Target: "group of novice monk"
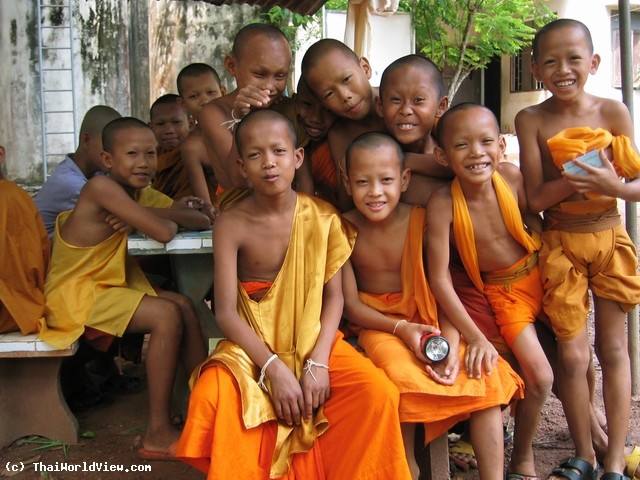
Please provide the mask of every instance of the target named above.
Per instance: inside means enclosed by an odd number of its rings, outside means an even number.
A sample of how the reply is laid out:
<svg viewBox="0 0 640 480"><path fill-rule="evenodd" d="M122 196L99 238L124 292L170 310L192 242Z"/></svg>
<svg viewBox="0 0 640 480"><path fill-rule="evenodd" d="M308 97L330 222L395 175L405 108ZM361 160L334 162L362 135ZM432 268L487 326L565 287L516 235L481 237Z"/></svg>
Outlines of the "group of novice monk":
<svg viewBox="0 0 640 480"><path fill-rule="evenodd" d="M543 103L522 110L515 119L520 149L520 169L504 160L505 143L494 115L482 105L462 104L450 108L439 69L419 54L399 58L384 71L379 89L370 87L370 64L339 41L324 39L311 46L302 61L302 76L294 100L284 96L292 54L284 34L271 25L253 24L242 28L224 65L236 80L236 88L227 95L214 71L202 63L187 67L178 78L179 96L164 96L152 105L150 126L134 118L115 118L102 130L100 164L107 174L87 178L73 210L57 215L49 274L32 279L43 291L29 315L4 299L7 282L1 279L0 327L8 313L24 333L39 330L41 339L63 348L83 335L102 348L127 332L151 333L146 360L150 413L140 457L151 460L182 459L206 473L208 479L418 479L420 474L414 451L415 425L423 424L427 443L466 418L481 479L537 479L532 444L542 409L555 379L576 450L548 478L613 480L638 477L639 449L625 449L630 410L630 363L626 348L625 313L640 301L636 251L622 227L615 200L640 200L640 168L630 116L622 103L585 93L584 84L600 65L587 28L576 20L560 19L542 28L534 38L532 71L551 94ZM127 252L127 233L133 229L165 242L181 227L201 230L213 224L214 305L217 324L225 337L208 357L193 305L185 296L153 287ZM591 402L591 352L586 326L590 291L594 298L596 351L603 370L606 435ZM169 423L170 395L178 359L194 376L188 413L182 433ZM438 362L428 359L422 346L424 335L439 334L449 342L449 356ZM515 410L514 446L505 470L502 409L510 403ZM545 351L537 336L542 323L552 330L553 349ZM600 167L580 161L579 155L597 150ZM343 338L345 334L357 336L360 353ZM47 245L36 268L47 271ZM150 189L150 183L175 199Z"/></svg>

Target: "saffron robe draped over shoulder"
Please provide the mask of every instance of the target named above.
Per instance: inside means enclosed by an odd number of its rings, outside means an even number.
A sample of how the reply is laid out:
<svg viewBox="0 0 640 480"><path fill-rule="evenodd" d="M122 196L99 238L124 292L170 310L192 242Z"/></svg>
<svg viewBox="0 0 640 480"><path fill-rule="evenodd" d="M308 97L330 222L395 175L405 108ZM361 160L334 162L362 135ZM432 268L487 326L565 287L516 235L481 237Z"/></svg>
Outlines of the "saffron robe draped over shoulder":
<svg viewBox="0 0 640 480"><path fill-rule="evenodd" d="M400 422L423 422L425 427L425 444L436 438L458 422L467 418L471 413L491 407L509 404L514 399L522 398L524 387L521 379L501 357L491 376L483 375L481 379L470 379L464 369L464 358L465 346L461 343L459 351L450 353L459 355L460 371L454 384L450 386L440 384L431 379L425 371L425 366L405 344L401 339L389 333L375 330L362 329L359 335L359 343L376 366L382 368L400 390ZM401 271L402 292L383 294L359 292L359 297L363 303L391 318L406 319L415 323L438 326L436 303L427 282L423 262L423 237L426 224L425 210L421 207L413 207L404 246Z"/></svg>
<svg viewBox="0 0 640 480"><path fill-rule="evenodd" d="M314 199L303 193L298 193L288 248L282 266L271 287L260 301L251 300L239 281L237 292L239 314L275 354L289 367L296 377L300 378L305 361L314 347L320 330L320 316L322 308L324 286L343 265L350 256L355 240L355 231L343 222L334 207L323 201ZM268 394L261 390L257 383L260 371L243 349L228 340L222 340L200 369L200 373L209 366L222 365L228 369L237 382L242 400L242 420L247 430L278 419ZM310 421L303 421L300 426L290 426L278 422L276 443L271 468L271 478L287 475L294 453L312 450L316 438L329 428L329 423L321 407Z"/></svg>
<svg viewBox="0 0 640 480"><path fill-rule="evenodd" d="M473 226L466 201L458 179L456 177L451 184L451 191L453 206L453 229L456 246L464 266L476 288L480 291L484 291L484 286L479 267ZM504 222L507 229L514 239L524 247L528 253L532 253L540 249L541 243L538 235L531 236L525 229L518 205L509 186L504 179L498 172L493 172L492 181Z"/></svg>
<svg viewBox="0 0 640 480"><path fill-rule="evenodd" d="M159 152L156 172L152 187L173 199L178 200L184 197L193 195L193 191L191 187L187 170L182 160L182 156L179 148L173 149L175 150ZM208 189L211 201L215 202L216 197L217 183L211 172L207 172L203 167L203 173Z"/></svg>
<svg viewBox="0 0 640 480"><path fill-rule="evenodd" d="M550 150L553 161L557 168L562 171L564 163L593 150L599 150L611 146L613 155L612 162L618 174L622 177L629 179L634 178L640 174L640 157L631 145L629 137L622 135L614 136L608 131L601 128L593 129L586 127L571 127L563 130L546 141ZM597 199L601 194L587 193L586 196L591 199Z"/></svg>
<svg viewBox="0 0 640 480"><path fill-rule="evenodd" d="M44 285L50 257L50 241L41 216L29 194L16 184L8 180L0 179L0 256L0 333L20 330L22 335L37 332L43 319L45 307Z"/></svg>
<svg viewBox="0 0 640 480"><path fill-rule="evenodd" d="M66 211L59 215L56 223L51 268L45 282L46 314L39 337L56 348L65 349L84 333L86 326L112 336L121 337L144 295L156 295L154 290L133 258L127 255L127 234L116 232L97 245L86 247L74 246L64 241L60 235L60 229L68 219L72 211ZM173 204L173 200L161 193L147 187L139 191L138 203L145 207L168 208Z"/></svg>

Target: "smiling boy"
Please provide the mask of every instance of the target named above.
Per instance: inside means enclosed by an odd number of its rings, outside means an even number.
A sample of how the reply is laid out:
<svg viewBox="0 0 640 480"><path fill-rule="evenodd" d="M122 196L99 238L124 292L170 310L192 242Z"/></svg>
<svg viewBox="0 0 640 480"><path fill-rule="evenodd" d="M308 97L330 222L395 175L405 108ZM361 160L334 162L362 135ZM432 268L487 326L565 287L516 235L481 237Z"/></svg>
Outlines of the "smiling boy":
<svg viewBox="0 0 640 480"><path fill-rule="evenodd" d="M537 265L539 238L528 233L524 225L540 230L540 217L528 213L522 177L516 166L506 162L500 162L505 146L494 115L486 108L476 104L462 103L448 110L441 118L437 128L438 147L434 150L438 162L451 167L456 176L450 187L436 191L429 201L427 208L429 223L427 228L429 281L440 306L468 343L466 357L467 368L476 375L494 361L498 354L495 348L480 330L465 309L454 287L449 274L450 250L457 254L477 289L485 294L493 310L500 333L518 361L519 370L525 381L525 397L517 406L515 414L514 447L507 471L507 480L536 476L532 444L536 432L541 410L550 392L553 379L551 368L539 342L533 323L542 306L542 285Z"/></svg>

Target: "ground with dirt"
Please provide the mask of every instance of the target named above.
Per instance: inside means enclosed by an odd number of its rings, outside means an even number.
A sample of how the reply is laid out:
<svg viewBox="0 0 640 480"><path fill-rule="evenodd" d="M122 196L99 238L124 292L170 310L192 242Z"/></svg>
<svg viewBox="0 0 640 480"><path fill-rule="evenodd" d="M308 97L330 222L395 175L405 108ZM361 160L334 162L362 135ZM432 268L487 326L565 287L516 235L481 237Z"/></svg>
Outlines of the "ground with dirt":
<svg viewBox="0 0 640 480"><path fill-rule="evenodd" d="M49 480L74 480L88 478L95 480L117 480L121 479L140 480L193 480L204 479L204 475L184 464L177 462L148 462L138 459L136 446L143 430L147 409L146 391L140 393L118 396L113 404L100 410L77 414L82 432L95 438L81 438L78 444L68 446L66 453L62 447L57 447L34 450L41 445L19 441L8 448L0 451L0 478L10 478L14 480L44 479ZM539 474L546 474L563 458L572 454L572 446L560 402L552 396L545 407L535 445L535 453ZM118 464L130 472L35 472L35 462L50 466L66 464L90 465L94 463L104 467ZM634 444L640 443L640 398L633 398L632 403L631 423L629 430L630 441ZM462 480L478 479L476 470L465 472L452 472L452 478ZM7 461L10 468L24 462L25 468L23 472L7 471ZM133 473L132 469L140 465L149 466L150 471ZM598 401L601 405L601 394Z"/></svg>

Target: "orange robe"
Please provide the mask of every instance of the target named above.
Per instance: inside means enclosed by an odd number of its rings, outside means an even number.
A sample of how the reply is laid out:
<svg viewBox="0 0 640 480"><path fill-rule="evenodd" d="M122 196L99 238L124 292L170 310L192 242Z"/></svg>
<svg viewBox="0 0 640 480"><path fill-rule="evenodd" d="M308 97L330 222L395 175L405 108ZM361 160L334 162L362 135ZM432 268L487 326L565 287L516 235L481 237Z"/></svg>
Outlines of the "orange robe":
<svg viewBox="0 0 640 480"><path fill-rule="evenodd" d="M546 141L554 163L559 170L563 171L563 164L590 151L603 149L611 146L613 155L612 163L619 175L625 178L634 178L640 174L640 157L631 145L630 139L624 135L614 136L608 131L601 128L593 129L586 127L574 127L565 129ZM591 199L596 199L601 195L589 192L586 196Z"/></svg>
<svg viewBox="0 0 640 480"><path fill-rule="evenodd" d="M153 188L163 193L173 199L178 200L184 197L193 195L187 171L182 160L180 148L169 151L162 151L158 153L158 157L156 174L152 184ZM211 201L215 202L216 197L217 183L211 172L204 171L204 175L207 185Z"/></svg>
<svg viewBox="0 0 640 480"><path fill-rule="evenodd" d="M206 473L209 480L237 478L250 479L281 478L313 480L335 478L410 479L399 427L397 390L381 371L344 341L337 331L328 364L331 386L331 398L300 426L290 426L277 421L270 395L257 386L260 370L240 347L227 340L222 340L200 370L191 396L186 423L177 450L177 456ZM252 300L239 282L238 287L238 314L300 379L305 361L314 347L319 333L324 284L340 269L351 253L356 233L343 224L338 213L327 203L299 193L288 248L281 269L266 294L258 301Z"/></svg>
<svg viewBox="0 0 640 480"><path fill-rule="evenodd" d="M533 323L542 309L543 290L537 263L537 253L541 245L539 235L532 236L526 231L517 202L509 186L499 173L495 172L492 177L493 185L506 228L513 238L524 247L529 254L510 267L499 272L480 272L475 241L474 229L465 198L458 179L454 179L451 186L451 192L453 204L453 228L456 246L466 270L477 289L486 295L493 309L502 336L511 348L516 338L529 323Z"/></svg>
<svg viewBox="0 0 640 480"><path fill-rule="evenodd" d="M40 214L28 193L11 181L0 178L0 258L0 334L19 330L24 334L37 332L44 315L45 302L44 293L45 276L49 265L50 243Z"/></svg>
<svg viewBox="0 0 640 480"><path fill-rule="evenodd" d="M520 378L502 358L491 376L483 375L482 379L470 379L464 369L464 344L457 353L460 360L460 372L453 386L446 386L433 381L425 371L425 367L398 337L390 333L374 330L362 329L359 336L359 343L376 366L383 369L400 390L400 422L423 422L425 427L425 444L435 439L455 424L469 417L471 413L492 407L509 404L512 399L523 398L523 384ZM427 283L423 262L423 236L426 225L425 210L421 207L414 207L406 234L401 267L402 291L397 293L379 294L360 292L360 301L391 318L406 319L415 323L438 326L436 302Z"/></svg>
<svg viewBox="0 0 640 480"><path fill-rule="evenodd" d="M338 192L338 175L336 165L330 151L328 142L326 140L312 150L311 157L311 165L312 175L317 196L331 203L337 202Z"/></svg>
<svg viewBox="0 0 640 480"><path fill-rule="evenodd" d="M54 233L54 245L50 270L47 276L45 285L46 311L39 338L60 349L66 348L90 329L97 331L90 334L95 347L106 351L114 337L122 337L144 295L157 295L134 259L127 255L127 233L116 232L95 246L81 247L69 244L60 235L60 229L73 211L65 211L58 216ZM173 200L149 187L139 190L138 203L145 207L168 208L173 204Z"/></svg>

